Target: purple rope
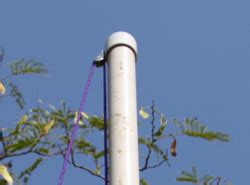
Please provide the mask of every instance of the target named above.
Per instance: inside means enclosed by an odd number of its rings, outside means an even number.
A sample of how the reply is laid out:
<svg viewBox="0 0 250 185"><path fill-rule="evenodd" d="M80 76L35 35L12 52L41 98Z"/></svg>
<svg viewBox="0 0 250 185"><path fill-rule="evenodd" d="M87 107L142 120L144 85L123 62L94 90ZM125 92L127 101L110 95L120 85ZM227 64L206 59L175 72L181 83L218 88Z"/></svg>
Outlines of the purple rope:
<svg viewBox="0 0 250 185"><path fill-rule="evenodd" d="M107 103L106 86L106 64L104 60L103 69L103 98L104 114L104 155L105 171L105 185L108 185L109 180L108 167L108 144L107 127Z"/></svg>
<svg viewBox="0 0 250 185"><path fill-rule="evenodd" d="M69 144L67 150L64 160L64 162L61 171L58 183L58 185L62 185L63 180L65 173L68 162L68 157L69 159L71 149L73 144L76 133L79 126L79 123L78 125L81 115L81 111L82 113L83 108L86 98L87 94L90 84L94 71L94 66L95 68L94 62L91 66L91 68L88 77L86 85L83 92L81 101L78 112L77 119L74 125L73 129L71 133L71 136Z"/></svg>

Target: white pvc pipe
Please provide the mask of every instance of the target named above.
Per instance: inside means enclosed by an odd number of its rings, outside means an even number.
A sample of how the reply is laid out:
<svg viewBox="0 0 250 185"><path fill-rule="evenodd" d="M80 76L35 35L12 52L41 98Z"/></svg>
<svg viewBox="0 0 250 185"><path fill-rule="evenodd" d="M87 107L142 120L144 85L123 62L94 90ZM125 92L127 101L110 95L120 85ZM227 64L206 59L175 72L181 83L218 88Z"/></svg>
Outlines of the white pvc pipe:
<svg viewBox="0 0 250 185"><path fill-rule="evenodd" d="M137 45L135 39L129 34L125 32L116 32L109 37L107 41L105 50L108 64L108 71L109 115L109 181L110 185L139 185L139 172L138 149L137 111L136 88L136 65Z"/></svg>

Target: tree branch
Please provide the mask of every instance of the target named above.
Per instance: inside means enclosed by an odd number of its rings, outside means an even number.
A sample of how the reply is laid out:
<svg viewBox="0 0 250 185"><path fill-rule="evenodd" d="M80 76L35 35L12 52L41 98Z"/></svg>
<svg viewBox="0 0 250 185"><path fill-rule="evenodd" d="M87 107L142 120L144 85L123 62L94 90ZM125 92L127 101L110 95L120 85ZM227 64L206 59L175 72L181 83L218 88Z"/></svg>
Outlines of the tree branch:
<svg viewBox="0 0 250 185"><path fill-rule="evenodd" d="M147 144L148 151L147 154L145 161L144 167L141 168L140 171L143 171L147 169L148 167L150 156L151 158L152 149L150 145L151 145L151 143L155 143L156 141L155 137L154 139L155 127L155 105L154 100L153 100L151 108L152 112L151 113L152 118L151 123L152 128L151 129L151 134L150 144Z"/></svg>
<svg viewBox="0 0 250 185"><path fill-rule="evenodd" d="M166 162L168 162L167 160L163 159L163 160L156 164L155 165L147 166L147 168L141 168L140 170L141 172L146 170L156 168L160 166ZM169 163L167 164L170 165Z"/></svg>
<svg viewBox="0 0 250 185"><path fill-rule="evenodd" d="M103 176L96 173L95 171L83 166L79 165L76 163L74 153L72 149L71 154L71 161L69 161L69 164L73 165L75 167L83 170L91 174L92 175L97 177L103 180L105 180L105 176L104 178Z"/></svg>

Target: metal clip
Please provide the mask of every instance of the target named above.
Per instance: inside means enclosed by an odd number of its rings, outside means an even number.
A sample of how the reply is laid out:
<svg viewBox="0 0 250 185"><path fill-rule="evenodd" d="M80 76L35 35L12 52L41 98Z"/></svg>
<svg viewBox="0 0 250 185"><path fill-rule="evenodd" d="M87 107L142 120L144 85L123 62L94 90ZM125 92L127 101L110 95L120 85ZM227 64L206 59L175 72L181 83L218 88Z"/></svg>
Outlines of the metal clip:
<svg viewBox="0 0 250 185"><path fill-rule="evenodd" d="M102 67L104 65L105 61L105 57L104 50L102 50L99 55L97 55L94 61L95 62L93 62L96 67Z"/></svg>

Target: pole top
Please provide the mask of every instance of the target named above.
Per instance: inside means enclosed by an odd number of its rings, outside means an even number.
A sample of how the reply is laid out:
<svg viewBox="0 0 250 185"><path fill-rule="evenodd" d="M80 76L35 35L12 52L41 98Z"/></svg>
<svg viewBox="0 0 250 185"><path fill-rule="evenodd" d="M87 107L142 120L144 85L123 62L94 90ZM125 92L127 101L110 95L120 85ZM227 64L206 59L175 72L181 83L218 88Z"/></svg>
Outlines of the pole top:
<svg viewBox="0 0 250 185"><path fill-rule="evenodd" d="M137 44L135 38L129 33L121 31L117 32L115 32L109 36L106 42L105 51L105 55L108 56L108 53L114 48L120 46L125 46L129 48L134 52L135 56L136 59L137 57Z"/></svg>

